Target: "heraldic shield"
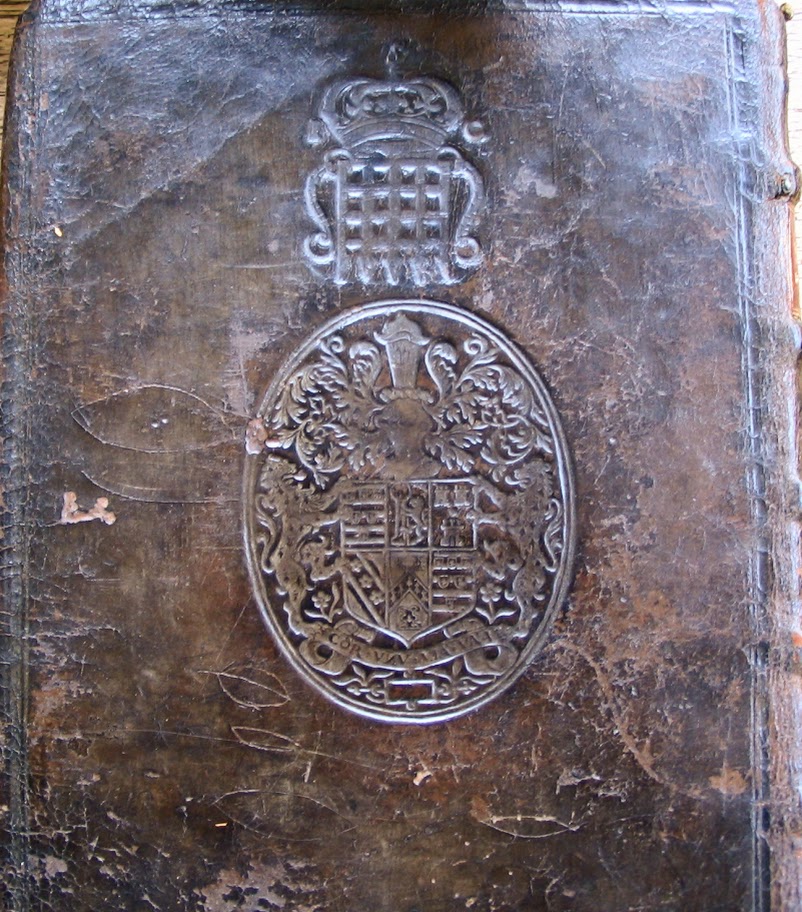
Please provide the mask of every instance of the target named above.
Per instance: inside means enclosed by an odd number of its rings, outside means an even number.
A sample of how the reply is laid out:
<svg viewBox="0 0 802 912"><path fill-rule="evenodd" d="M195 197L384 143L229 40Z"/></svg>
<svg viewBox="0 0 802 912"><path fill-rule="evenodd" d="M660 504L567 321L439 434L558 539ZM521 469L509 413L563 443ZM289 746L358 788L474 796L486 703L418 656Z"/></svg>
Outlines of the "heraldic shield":
<svg viewBox="0 0 802 912"><path fill-rule="evenodd" d="M474 564L478 557L476 521L476 487L471 479L355 484L349 491L341 522L341 547L347 569L345 574L344 608L356 619L370 625L407 645L470 613L476 604Z"/></svg>
<svg viewBox="0 0 802 912"><path fill-rule="evenodd" d="M415 300L366 304L333 320L304 343L276 376L249 430L245 525L252 581L264 621L286 657L311 684L340 706L373 719L426 723L463 714L499 694L523 673L547 634L549 624L567 589L573 555L573 492L567 451L557 414L541 379L525 355L495 328L453 305Z"/></svg>

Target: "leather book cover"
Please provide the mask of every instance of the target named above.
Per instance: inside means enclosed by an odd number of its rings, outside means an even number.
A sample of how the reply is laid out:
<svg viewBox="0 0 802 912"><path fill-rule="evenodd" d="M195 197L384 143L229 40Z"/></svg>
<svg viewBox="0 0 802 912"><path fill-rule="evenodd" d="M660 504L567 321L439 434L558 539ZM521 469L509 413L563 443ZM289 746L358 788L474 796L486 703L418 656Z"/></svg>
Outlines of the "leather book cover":
<svg viewBox="0 0 802 912"><path fill-rule="evenodd" d="M5 146L2 437L3 898L8 910L187 912L764 912L800 908L799 495L796 434L799 330L793 305L789 221L797 180L784 146L782 18L773 5L734 0L510 2L39 0L18 27Z"/></svg>

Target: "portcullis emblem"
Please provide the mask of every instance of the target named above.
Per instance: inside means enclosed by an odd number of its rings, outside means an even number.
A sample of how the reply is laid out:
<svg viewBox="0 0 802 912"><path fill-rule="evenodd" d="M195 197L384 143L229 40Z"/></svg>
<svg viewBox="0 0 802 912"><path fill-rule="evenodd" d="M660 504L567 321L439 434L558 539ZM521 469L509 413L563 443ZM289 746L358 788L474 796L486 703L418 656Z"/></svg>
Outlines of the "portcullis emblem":
<svg viewBox="0 0 802 912"><path fill-rule="evenodd" d="M552 617L566 593L573 555L573 494L566 447L557 414L540 377L524 354L490 324L448 304L399 300L366 305L339 316L313 335L274 378L251 430L246 486L246 535L253 584L264 620L286 657L309 682L340 706L373 719L421 723L454 718L496 697L521 675L542 644Z"/></svg>
<svg viewBox="0 0 802 912"><path fill-rule="evenodd" d="M459 93L445 81L427 77L402 78L390 63L387 79L344 79L325 90L309 129L309 142L325 149L323 164L308 177L305 190L306 210L318 230L307 238L303 249L308 263L317 274L338 284L389 285L455 284L480 266L483 256L476 232L484 195L482 177L457 146L474 147L486 139L480 122L466 119Z"/></svg>

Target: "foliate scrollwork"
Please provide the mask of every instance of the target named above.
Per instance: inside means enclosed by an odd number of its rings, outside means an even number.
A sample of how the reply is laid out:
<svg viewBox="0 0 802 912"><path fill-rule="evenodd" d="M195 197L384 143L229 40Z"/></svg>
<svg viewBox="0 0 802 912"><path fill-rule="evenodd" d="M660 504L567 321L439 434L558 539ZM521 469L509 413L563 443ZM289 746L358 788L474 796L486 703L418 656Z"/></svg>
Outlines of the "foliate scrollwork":
<svg viewBox="0 0 802 912"><path fill-rule="evenodd" d="M446 304L400 301L363 306L325 326L302 347L272 384L261 409L263 448L250 459L246 521L253 581L267 625L296 669L334 701L365 716L423 723L461 714L495 696L521 674L542 640L548 623L565 592L572 555L572 495L566 450L555 410L533 366L504 336L481 320Z"/></svg>

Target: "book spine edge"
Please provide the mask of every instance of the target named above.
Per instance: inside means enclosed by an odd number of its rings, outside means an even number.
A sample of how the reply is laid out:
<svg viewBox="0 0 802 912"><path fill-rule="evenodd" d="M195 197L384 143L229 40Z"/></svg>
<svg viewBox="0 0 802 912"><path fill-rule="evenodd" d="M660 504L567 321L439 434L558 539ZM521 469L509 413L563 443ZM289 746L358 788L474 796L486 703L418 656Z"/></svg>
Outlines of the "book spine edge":
<svg viewBox="0 0 802 912"><path fill-rule="evenodd" d="M756 857L754 909L758 912L797 912L802 906L802 575L802 528L800 408L802 404L802 326L795 285L793 254L793 203L798 195L798 175L791 160L788 146L786 41L784 17L777 4L757 4L757 56L753 72L758 105L758 126L762 142L755 164L757 171L751 227L752 268L752 307L759 326L759 396L754 406L759 412L761 440L757 455L764 484L765 523L764 544L767 556L763 616L756 619L753 666L753 793L755 797L756 856L762 843L770 851L762 866Z"/></svg>
<svg viewBox="0 0 802 912"><path fill-rule="evenodd" d="M23 239L28 232L23 222L31 212L28 200L30 150L34 137L36 104L34 83L38 3L18 20L10 63L3 143L0 237L4 253L0 261L0 431L3 453L0 463L0 591L3 597L0 612L0 746L2 753L0 801L6 810L0 820L4 848L3 893L9 912L25 912L30 908L31 894L29 858L27 723L28 699L28 542L31 526L28 519L30 408L28 404L32 363L30 313L26 299Z"/></svg>

